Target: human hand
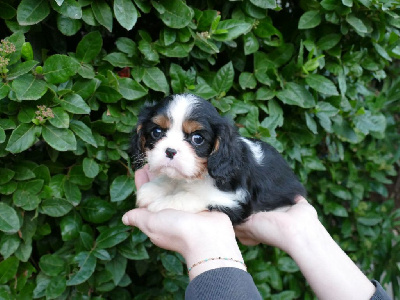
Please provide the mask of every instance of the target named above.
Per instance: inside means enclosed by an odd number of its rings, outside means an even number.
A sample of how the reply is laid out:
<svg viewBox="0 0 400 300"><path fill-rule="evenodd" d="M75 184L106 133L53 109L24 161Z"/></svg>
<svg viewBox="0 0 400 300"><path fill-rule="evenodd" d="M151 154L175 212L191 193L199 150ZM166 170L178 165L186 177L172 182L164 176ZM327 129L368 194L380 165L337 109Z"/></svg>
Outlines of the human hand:
<svg viewBox="0 0 400 300"><path fill-rule="evenodd" d="M295 261L315 293L318 299L370 299L375 290L374 286L343 251L332 238L318 219L316 211L303 197L298 197L295 204L285 211L277 211L261 212L251 215L246 222L235 227L236 235L243 244L254 245L261 243L277 247L288 253Z"/></svg>
<svg viewBox="0 0 400 300"><path fill-rule="evenodd" d="M124 224L137 227L147 235L154 244L161 248L178 252L185 258L186 262L189 267L198 262L209 258L218 257L227 257L243 261L242 257L235 238L235 234L231 223L228 216L220 212L201 212L196 214L170 209L163 210L158 212L152 212L144 208L138 208L127 212L122 219ZM190 272L189 276L192 279L201 273L210 269L225 266L236 267L244 269L243 265L231 261L215 260L197 266ZM138 170L135 174L135 182L138 189L152 178L152 174L148 170L147 165L142 169Z"/></svg>
<svg viewBox="0 0 400 300"><path fill-rule="evenodd" d="M314 225L319 222L316 211L313 206L310 205L305 198L300 196L296 198L296 204L285 210L279 210L264 212L253 214L242 224L235 226L235 232L240 242L246 245L256 245L260 243L266 244L280 248L290 254L294 245L294 241L303 238L305 234L309 234L315 229L320 227Z"/></svg>

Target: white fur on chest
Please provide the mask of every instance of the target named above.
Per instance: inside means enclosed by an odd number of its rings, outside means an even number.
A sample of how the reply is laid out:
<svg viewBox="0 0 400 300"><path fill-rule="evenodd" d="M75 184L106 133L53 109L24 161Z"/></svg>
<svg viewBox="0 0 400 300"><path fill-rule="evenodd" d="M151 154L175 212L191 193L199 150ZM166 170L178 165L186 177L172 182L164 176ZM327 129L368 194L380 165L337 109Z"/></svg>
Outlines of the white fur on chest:
<svg viewBox="0 0 400 300"><path fill-rule="evenodd" d="M215 206L219 205L231 208L239 206L246 196L246 191L240 189L233 192L225 192L220 190L216 187L213 179L207 175L204 179L180 180L172 179L166 176L162 175L145 184L138 190L136 205L139 207L146 207L151 211L158 211L169 208L196 213L202 211L207 210L210 205Z"/></svg>

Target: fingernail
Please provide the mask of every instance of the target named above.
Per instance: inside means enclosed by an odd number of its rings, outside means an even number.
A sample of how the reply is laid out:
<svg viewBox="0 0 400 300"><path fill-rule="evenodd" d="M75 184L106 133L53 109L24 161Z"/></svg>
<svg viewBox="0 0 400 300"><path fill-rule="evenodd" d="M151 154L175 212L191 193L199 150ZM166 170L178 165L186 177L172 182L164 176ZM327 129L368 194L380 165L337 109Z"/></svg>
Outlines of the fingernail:
<svg viewBox="0 0 400 300"><path fill-rule="evenodd" d="M126 213L122 218L122 222L126 225L129 225L129 219Z"/></svg>

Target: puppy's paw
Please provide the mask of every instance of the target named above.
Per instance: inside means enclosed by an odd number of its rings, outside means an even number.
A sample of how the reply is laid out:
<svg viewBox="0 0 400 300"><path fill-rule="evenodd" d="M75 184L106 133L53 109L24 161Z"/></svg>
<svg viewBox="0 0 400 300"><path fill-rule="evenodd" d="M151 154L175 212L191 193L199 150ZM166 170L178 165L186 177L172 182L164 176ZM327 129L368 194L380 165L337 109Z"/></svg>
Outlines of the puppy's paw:
<svg viewBox="0 0 400 300"><path fill-rule="evenodd" d="M149 182L145 184L137 191L136 206L139 207L144 208L142 207L147 207L152 203L165 196L163 189L161 189L155 184L151 182Z"/></svg>

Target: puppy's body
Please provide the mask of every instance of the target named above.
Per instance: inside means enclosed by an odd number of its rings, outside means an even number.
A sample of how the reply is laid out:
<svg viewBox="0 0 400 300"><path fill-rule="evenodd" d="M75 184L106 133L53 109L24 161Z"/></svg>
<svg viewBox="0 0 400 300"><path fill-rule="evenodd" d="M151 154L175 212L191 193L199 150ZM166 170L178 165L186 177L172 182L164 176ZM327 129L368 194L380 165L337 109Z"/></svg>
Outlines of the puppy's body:
<svg viewBox="0 0 400 300"><path fill-rule="evenodd" d="M261 141L241 137L234 126L220 116L210 103L193 95L185 94L167 97L155 106L144 108L140 114L132 145L135 161L135 167L139 168L147 161L151 172L156 173L156 178L139 189L137 196L137 205L155 211L167 208L171 208L194 212L206 210L218 210L226 213L234 224L242 223L252 212L271 210L283 206L292 205L297 194L305 196L305 190L281 155L271 146Z"/></svg>

